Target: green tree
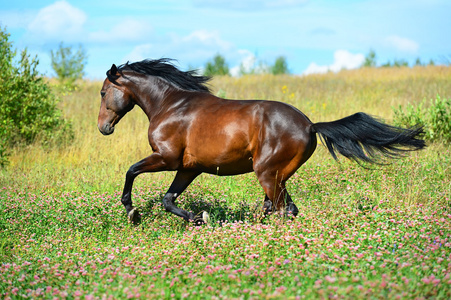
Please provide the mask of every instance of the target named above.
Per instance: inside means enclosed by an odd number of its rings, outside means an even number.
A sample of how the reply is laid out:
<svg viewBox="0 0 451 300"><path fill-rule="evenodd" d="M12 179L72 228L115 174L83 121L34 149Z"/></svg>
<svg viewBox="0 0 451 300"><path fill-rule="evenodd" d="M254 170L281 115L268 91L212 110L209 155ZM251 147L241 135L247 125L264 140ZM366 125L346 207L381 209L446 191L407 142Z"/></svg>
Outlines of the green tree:
<svg viewBox="0 0 451 300"><path fill-rule="evenodd" d="M224 57L219 54L217 54L213 59L212 61L208 61L205 67L204 75L208 76L219 75L229 75L229 68L226 62Z"/></svg>
<svg viewBox="0 0 451 300"><path fill-rule="evenodd" d="M31 60L25 49L16 62L16 50L12 50L12 44L9 40L9 35L5 30L0 27L0 166L4 166L7 162L8 151L9 147L31 144L38 138L45 144L50 144L52 142L60 143L72 136L72 130L69 123L62 118L61 112L57 107L57 99L52 92L48 84L44 79L37 71L38 61L37 56Z"/></svg>
<svg viewBox="0 0 451 300"><path fill-rule="evenodd" d="M415 61L415 66L423 66L423 63L422 63L420 58L418 57Z"/></svg>
<svg viewBox="0 0 451 300"><path fill-rule="evenodd" d="M75 51L69 46L65 47L63 43L61 42L57 51L51 51L51 64L52 68L56 74L60 82L70 87L74 86L76 80L82 78L84 74L84 68L86 64L87 60L87 55L83 47L80 45L77 51Z"/></svg>
<svg viewBox="0 0 451 300"><path fill-rule="evenodd" d="M276 60L274 64L270 69L272 74L276 75L283 74L289 74L288 65L285 57L283 56L279 56Z"/></svg>
<svg viewBox="0 0 451 300"><path fill-rule="evenodd" d="M370 49L369 53L367 55L363 64L363 67L376 67L376 54L374 50L372 49Z"/></svg>

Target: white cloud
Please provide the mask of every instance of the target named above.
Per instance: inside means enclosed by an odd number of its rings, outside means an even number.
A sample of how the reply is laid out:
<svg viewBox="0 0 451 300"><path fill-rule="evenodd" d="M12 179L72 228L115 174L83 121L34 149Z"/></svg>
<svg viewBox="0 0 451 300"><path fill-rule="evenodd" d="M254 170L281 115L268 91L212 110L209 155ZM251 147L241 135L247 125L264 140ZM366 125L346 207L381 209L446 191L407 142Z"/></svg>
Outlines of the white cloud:
<svg viewBox="0 0 451 300"><path fill-rule="evenodd" d="M324 66L318 65L314 62L313 62L309 64L307 68L303 73L305 75L313 74L318 73L326 73L330 70L329 67L330 66Z"/></svg>
<svg viewBox="0 0 451 300"><path fill-rule="evenodd" d="M364 63L365 58L363 54L353 54L345 50L337 50L334 54L334 62L330 65L319 65L314 62L311 63L303 73L305 75L316 73L325 73L329 71L337 72L343 69L352 69L360 67Z"/></svg>
<svg viewBox="0 0 451 300"><path fill-rule="evenodd" d="M416 53L419 48L419 47L418 43L414 41L407 38L401 37L394 35L387 37L385 40L387 44L391 47L395 48L397 50L404 52Z"/></svg>
<svg viewBox="0 0 451 300"><path fill-rule="evenodd" d="M79 40L83 33L83 26L87 19L86 14L81 10L71 5L68 2L64 1L58 1L40 10L36 16L28 26L28 34L36 39L47 40L54 40L79 41Z"/></svg>
<svg viewBox="0 0 451 300"><path fill-rule="evenodd" d="M206 30L198 30L193 32L187 36L182 38L180 42L189 44L193 43L202 45L204 47L210 47L217 48L222 50L226 50L230 49L231 45L229 42L222 40L217 32L213 32Z"/></svg>
<svg viewBox="0 0 451 300"><path fill-rule="evenodd" d="M256 61L256 57L254 54L247 50L238 50L238 53L241 58L241 63L231 68L230 69L230 74L233 76L240 76L241 71L244 70L245 72L249 72L254 66Z"/></svg>
<svg viewBox="0 0 451 300"><path fill-rule="evenodd" d="M124 57L125 61L136 61L148 58L158 58L163 57L176 58L181 62L194 64L194 66L198 66L218 53L230 53L236 51L232 44L220 38L219 33L205 30L196 30L185 36L174 35L167 35L162 37L154 38L153 42L138 45Z"/></svg>
<svg viewBox="0 0 451 300"><path fill-rule="evenodd" d="M236 77L242 75L242 72L247 73L253 72L255 74L263 73L268 72L268 66L262 62L258 62L256 57L251 51L240 49L237 54L240 58L239 59L240 63L230 69L230 74Z"/></svg>

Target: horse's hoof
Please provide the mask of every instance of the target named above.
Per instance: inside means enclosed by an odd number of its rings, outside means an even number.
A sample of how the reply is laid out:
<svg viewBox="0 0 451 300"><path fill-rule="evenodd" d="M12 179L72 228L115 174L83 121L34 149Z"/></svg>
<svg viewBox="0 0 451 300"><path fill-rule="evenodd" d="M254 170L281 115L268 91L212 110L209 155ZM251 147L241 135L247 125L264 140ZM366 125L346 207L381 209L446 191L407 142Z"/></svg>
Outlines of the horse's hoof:
<svg viewBox="0 0 451 300"><path fill-rule="evenodd" d="M204 211L202 214L202 218L205 223L208 224L210 221L210 216L208 212Z"/></svg>
<svg viewBox="0 0 451 300"><path fill-rule="evenodd" d="M133 208L128 214L129 221L134 225L138 225L141 221L141 216L138 210L139 209Z"/></svg>
<svg viewBox="0 0 451 300"><path fill-rule="evenodd" d="M196 226L200 226L206 224L208 224L210 220L210 216L209 216L208 212L204 211L200 214L196 215L193 221L194 225Z"/></svg>

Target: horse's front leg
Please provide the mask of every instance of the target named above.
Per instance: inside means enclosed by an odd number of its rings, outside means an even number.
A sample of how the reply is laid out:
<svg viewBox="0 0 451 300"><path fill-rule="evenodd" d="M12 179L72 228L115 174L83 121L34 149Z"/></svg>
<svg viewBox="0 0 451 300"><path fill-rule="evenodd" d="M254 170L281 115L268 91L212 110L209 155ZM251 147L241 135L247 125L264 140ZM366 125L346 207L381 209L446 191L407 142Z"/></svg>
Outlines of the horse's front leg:
<svg viewBox="0 0 451 300"><path fill-rule="evenodd" d="M178 171L169 189L165 195L163 199L163 204L166 210L184 219L189 222L192 222L199 225L208 222L208 215L205 211L202 214L196 215L192 212L186 211L178 207L175 203L176 198L188 187L188 185L201 173L197 171Z"/></svg>
<svg viewBox="0 0 451 300"><path fill-rule="evenodd" d="M134 181L137 176L142 173L149 172L153 172L164 171L168 167L160 153L154 153L153 154L136 163L130 167L126 174L126 178L121 201L125 208L129 219L133 224L137 224L141 221L141 216L138 211L134 208L132 204L131 193Z"/></svg>

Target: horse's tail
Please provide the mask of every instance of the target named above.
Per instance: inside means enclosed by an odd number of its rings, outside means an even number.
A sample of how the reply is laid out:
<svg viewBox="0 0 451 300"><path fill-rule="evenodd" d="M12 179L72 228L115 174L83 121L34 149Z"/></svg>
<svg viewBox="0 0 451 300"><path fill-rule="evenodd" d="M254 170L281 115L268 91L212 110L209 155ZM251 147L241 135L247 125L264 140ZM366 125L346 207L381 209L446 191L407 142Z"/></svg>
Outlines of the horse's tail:
<svg viewBox="0 0 451 300"><path fill-rule="evenodd" d="M322 141L327 147L331 155L337 160L336 151L344 156L357 162L383 163L384 158L393 158L398 157L407 151L412 151L421 149L426 146L424 140L419 137L423 134L423 130L421 126L416 126L409 128L403 128L387 125L364 113L360 112L336 121L315 123L312 126L313 131L319 134Z"/></svg>

